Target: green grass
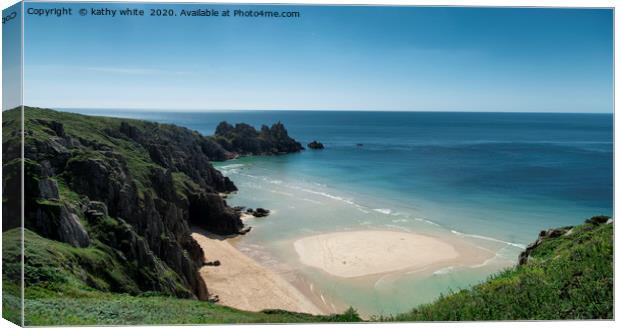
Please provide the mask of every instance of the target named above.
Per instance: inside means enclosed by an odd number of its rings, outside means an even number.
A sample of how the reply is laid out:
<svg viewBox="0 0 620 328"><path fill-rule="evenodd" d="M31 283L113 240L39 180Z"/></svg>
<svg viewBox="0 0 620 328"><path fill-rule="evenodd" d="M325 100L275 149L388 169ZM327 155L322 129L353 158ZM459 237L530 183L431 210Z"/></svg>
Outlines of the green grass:
<svg viewBox="0 0 620 328"><path fill-rule="evenodd" d="M180 299L160 296L144 297L100 293L87 298L73 298L63 297L28 299L25 306L26 316L26 325L93 325L174 324L239 323L279 323L302 322L332 322L359 321L359 317L354 313L326 316L315 316L307 314L295 313L277 310L258 312L251 312L243 311L202 301Z"/></svg>
<svg viewBox="0 0 620 328"><path fill-rule="evenodd" d="M24 279L26 286L31 287L43 288L52 292L58 292L63 294L78 295L86 291L95 290L121 292L138 294L140 290L127 272L128 265L120 262L105 245L97 242L86 248L77 248L65 243L55 241L44 238L28 230L24 230L25 249L24 254ZM20 280L21 270L20 262L15 260L20 257L20 229L13 229L3 233L4 246L3 251L3 279L15 284Z"/></svg>
<svg viewBox="0 0 620 328"><path fill-rule="evenodd" d="M21 325L21 313L22 287L20 282L21 272L21 250L21 237L18 229L15 229L14 238L5 238L6 234L3 233L2 244L3 256L2 267L3 265L2 282L2 317L18 325Z"/></svg>
<svg viewBox="0 0 620 328"><path fill-rule="evenodd" d="M410 312L384 319L399 321L415 321L492 320L516 320L607 319L613 318L613 224L598 225L584 224L573 229L572 234L546 240L534 250L528 263L505 271L472 288L443 296L433 303L418 307Z"/></svg>

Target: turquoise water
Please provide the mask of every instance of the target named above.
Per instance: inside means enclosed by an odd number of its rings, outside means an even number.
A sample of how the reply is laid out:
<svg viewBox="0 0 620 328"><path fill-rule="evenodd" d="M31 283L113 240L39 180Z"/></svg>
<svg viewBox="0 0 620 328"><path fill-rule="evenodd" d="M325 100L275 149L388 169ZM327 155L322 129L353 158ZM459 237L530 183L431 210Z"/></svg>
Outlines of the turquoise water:
<svg viewBox="0 0 620 328"><path fill-rule="evenodd" d="M185 126L205 134L212 134L219 121L242 122L257 125L282 121L292 136L305 144L315 139L325 143L326 149L282 156L244 158L217 164L218 168L235 182L240 191L229 198L229 204L268 208L274 211L268 218L249 221L254 230L241 240L238 247L266 265L320 291L329 306L352 305L366 314L388 314L405 311L418 304L430 301L443 292L469 286L512 264L523 247L535 239L539 229L576 224L593 215L601 214L612 215L613 173L613 115L598 114L453 113L244 111L238 112L225 111L204 113L143 112L98 110L87 112L92 114L146 119ZM338 279L300 264L291 243L302 236L325 232L375 228L410 231L460 238L494 252L496 257L479 265L445 268L423 275L391 274L365 279Z"/></svg>

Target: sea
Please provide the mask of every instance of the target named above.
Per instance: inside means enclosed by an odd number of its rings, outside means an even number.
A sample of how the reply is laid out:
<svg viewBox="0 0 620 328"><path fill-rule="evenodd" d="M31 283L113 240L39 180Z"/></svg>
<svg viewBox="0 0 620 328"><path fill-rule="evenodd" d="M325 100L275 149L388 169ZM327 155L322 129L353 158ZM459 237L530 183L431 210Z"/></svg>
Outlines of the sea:
<svg viewBox="0 0 620 328"><path fill-rule="evenodd" d="M254 219L247 222L254 229L234 245L260 263L305 286L326 306L339 310L350 305L366 316L390 316L429 302L444 294L471 286L516 264L517 256L543 229L578 224L593 215L613 215L613 114L438 112L304 111L164 111L92 109L61 109L85 114L142 119L183 126L211 136L219 122L247 123L258 127L282 121L291 136L305 145L315 139L325 145L325 150L309 150L290 155L245 157L215 164L218 169L231 178L240 190L226 199L230 205L267 208L273 212L266 218ZM485 250L491 250L495 256L477 265L451 266L422 275L404 272L383 274L365 279L348 279L333 277L318 269L306 267L300 262L292 245L299 238L320 233L364 229L407 231L463 239Z"/></svg>

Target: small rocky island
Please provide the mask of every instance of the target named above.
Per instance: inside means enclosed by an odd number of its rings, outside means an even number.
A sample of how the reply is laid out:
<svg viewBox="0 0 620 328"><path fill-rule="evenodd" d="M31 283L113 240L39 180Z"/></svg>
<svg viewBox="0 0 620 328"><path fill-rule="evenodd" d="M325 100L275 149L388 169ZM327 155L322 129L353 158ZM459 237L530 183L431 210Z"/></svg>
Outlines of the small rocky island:
<svg viewBox="0 0 620 328"><path fill-rule="evenodd" d="M322 143L315 140L308 144L308 148L316 150L320 150L325 148L323 144Z"/></svg>
<svg viewBox="0 0 620 328"><path fill-rule="evenodd" d="M237 206L233 208L233 209L241 216L245 215L257 218L264 217L268 216L270 214L270 210L265 209L260 207L255 209L250 208L246 208L243 206Z"/></svg>
<svg viewBox="0 0 620 328"><path fill-rule="evenodd" d="M230 152L235 156L268 155L273 155L293 153L298 152L304 149L301 144L289 136L287 130L281 122L278 122L269 127L263 124L259 132L253 126L243 123L232 125L224 121L217 126L213 140L226 150Z"/></svg>

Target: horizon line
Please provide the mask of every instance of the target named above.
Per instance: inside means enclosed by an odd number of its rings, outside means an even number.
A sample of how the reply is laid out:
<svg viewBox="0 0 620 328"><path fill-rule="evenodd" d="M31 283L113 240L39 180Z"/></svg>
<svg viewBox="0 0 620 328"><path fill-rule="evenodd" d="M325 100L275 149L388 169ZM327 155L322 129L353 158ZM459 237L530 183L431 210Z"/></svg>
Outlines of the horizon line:
<svg viewBox="0 0 620 328"><path fill-rule="evenodd" d="M428 109L420 110L376 109L303 109L299 108L281 109L250 109L246 108L228 109L209 109L187 108L131 108L109 107L49 107L47 108L62 110L92 110L135 111L146 112L150 111L157 112L190 112L197 113L202 112L206 113L211 112L230 112L267 111L276 112L280 111L284 112L288 111L307 112L380 112L393 113L397 112L408 113L416 112L427 113L508 113L539 114L614 114L615 110L600 112L574 111L576 112L566 111L505 111L465 110L440 110ZM33 107L46 108L44 107L23 105L26 107Z"/></svg>

